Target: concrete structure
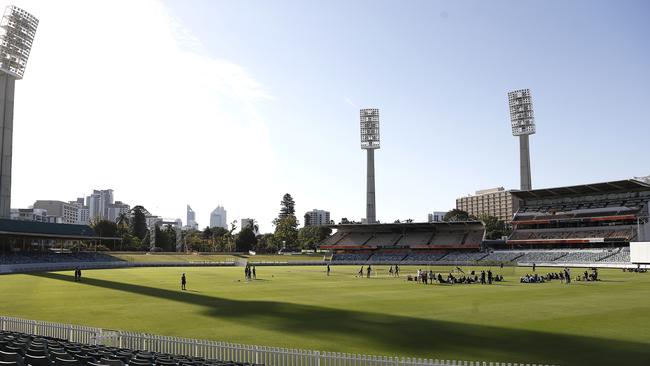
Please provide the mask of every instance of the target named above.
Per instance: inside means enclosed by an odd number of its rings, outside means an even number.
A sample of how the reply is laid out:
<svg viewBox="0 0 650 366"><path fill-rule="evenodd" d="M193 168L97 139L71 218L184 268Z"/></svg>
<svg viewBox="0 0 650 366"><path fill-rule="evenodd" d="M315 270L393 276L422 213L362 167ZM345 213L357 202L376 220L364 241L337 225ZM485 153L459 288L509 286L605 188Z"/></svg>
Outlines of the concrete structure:
<svg viewBox="0 0 650 366"><path fill-rule="evenodd" d="M507 191L502 187L494 188L476 191L475 195L471 195L456 199L456 208L467 212L479 218L484 215L494 216L503 221L508 222L512 221L514 214L519 207L519 200L512 195L511 191Z"/></svg>
<svg viewBox="0 0 650 366"><path fill-rule="evenodd" d="M251 218L242 218L240 221L241 225L241 229L245 229L244 228L253 226L255 223L255 219ZM253 227L254 228L252 228L255 234L255 235L259 235L259 230Z"/></svg>
<svg viewBox="0 0 650 366"><path fill-rule="evenodd" d="M330 225L330 212L323 210L313 209L313 210L305 213L305 226L315 226ZM309 221L306 220L309 219Z"/></svg>
<svg viewBox="0 0 650 366"><path fill-rule="evenodd" d="M375 181L374 156L374 150L380 148L379 109L360 109L360 124L361 148L367 150L367 192L366 215L366 223L371 224L376 223Z"/></svg>
<svg viewBox="0 0 650 366"><path fill-rule="evenodd" d="M508 93L509 108L511 121L512 132L513 136L519 136L520 142L520 190L532 190L530 155L529 140L529 135L535 134L536 130L531 95L529 89L523 89L514 91Z"/></svg>
<svg viewBox="0 0 650 366"><path fill-rule="evenodd" d="M187 219L186 224L187 228L193 230L197 230L198 228L198 224L195 220L195 213L189 205L187 205Z"/></svg>
<svg viewBox="0 0 650 366"><path fill-rule="evenodd" d="M61 217L62 219L62 223L71 224L77 224L79 221L79 209L77 205L61 201L51 200L38 200L33 205L34 209L42 209L47 211L48 216Z"/></svg>
<svg viewBox="0 0 650 366"><path fill-rule="evenodd" d="M447 213L448 212L444 212L434 211L433 213L429 213L428 216L427 222L429 223L438 222L443 222L444 217Z"/></svg>
<svg viewBox="0 0 650 366"><path fill-rule="evenodd" d="M24 209L11 209L11 220L27 221L31 221L51 223L63 223L62 217L50 216L47 214L47 210L34 208L28 208Z"/></svg>
<svg viewBox="0 0 650 366"><path fill-rule="evenodd" d="M219 227L226 229L228 228L227 219L227 212L224 207L219 205L211 212L210 217L210 228Z"/></svg>
<svg viewBox="0 0 650 366"><path fill-rule="evenodd" d="M35 17L21 9L14 6L7 6L0 24L0 218L10 218L11 196L11 177L13 126L14 92L15 80L22 79L30 52L37 27L39 22Z"/></svg>

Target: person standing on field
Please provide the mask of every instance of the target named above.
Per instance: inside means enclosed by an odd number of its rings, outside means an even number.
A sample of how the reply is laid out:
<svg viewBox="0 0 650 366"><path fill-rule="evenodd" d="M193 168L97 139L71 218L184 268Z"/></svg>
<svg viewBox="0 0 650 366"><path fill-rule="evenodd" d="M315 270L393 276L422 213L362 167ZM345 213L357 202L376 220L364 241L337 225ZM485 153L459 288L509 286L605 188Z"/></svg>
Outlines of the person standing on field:
<svg viewBox="0 0 650 366"><path fill-rule="evenodd" d="M187 283L185 273L183 273L181 277L181 286L182 290L186 290L186 281Z"/></svg>
<svg viewBox="0 0 650 366"><path fill-rule="evenodd" d="M327 264L327 276L331 275L330 274L330 266L331 265Z"/></svg>

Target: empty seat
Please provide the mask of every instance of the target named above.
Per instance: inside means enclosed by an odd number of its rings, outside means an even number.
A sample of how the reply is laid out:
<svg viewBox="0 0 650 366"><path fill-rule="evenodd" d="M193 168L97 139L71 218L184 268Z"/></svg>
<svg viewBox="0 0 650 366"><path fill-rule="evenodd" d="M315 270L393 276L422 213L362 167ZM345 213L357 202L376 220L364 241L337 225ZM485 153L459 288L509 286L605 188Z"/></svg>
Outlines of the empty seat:
<svg viewBox="0 0 650 366"><path fill-rule="evenodd" d="M20 362L22 361L22 357L19 353L15 352L10 352L0 351L0 361L5 362Z"/></svg>
<svg viewBox="0 0 650 366"><path fill-rule="evenodd" d="M24 358L24 362L26 366L51 366L51 364L49 358L44 355L34 355L27 353Z"/></svg>

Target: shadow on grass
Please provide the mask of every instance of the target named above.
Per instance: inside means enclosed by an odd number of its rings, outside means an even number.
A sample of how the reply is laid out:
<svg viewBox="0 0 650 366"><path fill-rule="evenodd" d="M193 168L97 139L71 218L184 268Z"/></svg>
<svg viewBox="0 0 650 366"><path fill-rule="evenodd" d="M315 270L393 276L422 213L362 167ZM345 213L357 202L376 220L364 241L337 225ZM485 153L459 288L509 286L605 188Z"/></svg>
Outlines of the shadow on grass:
<svg viewBox="0 0 650 366"><path fill-rule="evenodd" d="M267 301L242 301L158 288L85 277L80 285L94 286L202 306L215 318L235 320L241 324L252 327L285 332L337 344L351 338L361 339L363 344L382 350L382 354L428 357L434 358L439 354L452 355L458 359L470 360L535 363L570 365L605 365L620 364L624 359L625 365L646 365L650 355L650 348L647 344L590 337L458 323L400 316ZM39 273L32 276L72 282L73 276L57 273ZM432 311L436 310L432 303Z"/></svg>

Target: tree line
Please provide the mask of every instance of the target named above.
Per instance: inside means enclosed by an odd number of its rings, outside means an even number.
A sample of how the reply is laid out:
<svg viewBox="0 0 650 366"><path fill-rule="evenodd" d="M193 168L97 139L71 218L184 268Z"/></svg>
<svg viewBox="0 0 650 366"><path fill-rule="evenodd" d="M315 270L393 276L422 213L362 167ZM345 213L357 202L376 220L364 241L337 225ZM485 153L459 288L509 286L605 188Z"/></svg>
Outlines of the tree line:
<svg viewBox="0 0 650 366"><path fill-rule="evenodd" d="M331 229L323 226L310 226L307 221L304 227L298 228L300 224L295 215L295 201L288 192L281 198L279 215L272 222L275 228L273 233L258 235L259 226L256 220L251 220L236 234L237 222L233 221L228 229L220 227L207 227L202 230L187 230L181 232L182 237L177 240L177 232L172 225L156 225L153 234L147 227L146 216L148 212L144 207L139 205L134 207L127 213L120 214L116 221L101 219L91 223L97 236L107 238L119 238L119 240L105 240L101 243L109 250L140 251L149 250L155 241L155 250L170 252L178 250L202 252L244 252L253 251L263 253L274 253L283 248L295 250L308 249L317 249L317 245L331 234ZM176 247L179 240L181 245Z"/></svg>

